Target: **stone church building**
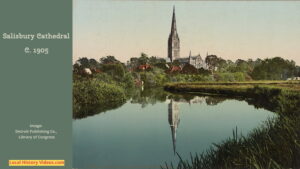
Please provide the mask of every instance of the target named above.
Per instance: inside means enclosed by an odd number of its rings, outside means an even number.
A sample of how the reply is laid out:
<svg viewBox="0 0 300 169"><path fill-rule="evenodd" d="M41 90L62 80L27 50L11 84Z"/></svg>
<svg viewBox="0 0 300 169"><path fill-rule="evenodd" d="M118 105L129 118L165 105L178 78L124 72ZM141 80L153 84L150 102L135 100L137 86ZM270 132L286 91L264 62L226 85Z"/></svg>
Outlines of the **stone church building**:
<svg viewBox="0 0 300 169"><path fill-rule="evenodd" d="M181 58L180 55L180 40L177 31L176 22L175 11L175 7L173 7L173 14L172 18L171 31L168 40L168 57L170 60L172 62L176 60L182 65L188 63L194 66L194 67L198 69L201 68L207 69L207 66L205 62L202 58L200 54L195 56L191 56L191 51L189 55L190 56Z"/></svg>
<svg viewBox="0 0 300 169"><path fill-rule="evenodd" d="M168 40L168 57L172 63L175 60L180 58L180 40L177 31L176 24L175 11L175 7L173 7L173 14L172 18L171 31Z"/></svg>

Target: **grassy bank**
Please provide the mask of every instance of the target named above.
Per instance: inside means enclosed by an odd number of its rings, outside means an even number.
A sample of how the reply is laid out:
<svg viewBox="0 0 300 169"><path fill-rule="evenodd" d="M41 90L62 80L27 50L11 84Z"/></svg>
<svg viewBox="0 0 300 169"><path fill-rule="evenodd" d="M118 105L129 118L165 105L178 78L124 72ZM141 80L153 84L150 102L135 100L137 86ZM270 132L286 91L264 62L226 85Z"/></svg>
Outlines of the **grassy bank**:
<svg viewBox="0 0 300 169"><path fill-rule="evenodd" d="M243 82L202 82L180 83L168 83L163 87L167 90L171 91L192 92L206 92L204 91L212 92L215 90L216 93L220 93L228 91L232 91L232 95L233 94L237 91L245 92L259 86L260 87L272 88L274 89L287 90L300 91L300 82L298 81L247 81Z"/></svg>
<svg viewBox="0 0 300 169"><path fill-rule="evenodd" d="M264 108L276 112L279 116L275 119L270 119L265 122L264 125L259 127L246 136L238 135L237 129L233 133L233 137L226 140L213 146L206 152L197 155L193 155L190 160L182 159L177 166L173 166L167 164L161 168L192 169L239 168L262 168L266 169L281 168L300 168L300 107L300 82L270 81L253 81L255 82L231 83L177 83L167 84L165 87L166 90L175 92L206 93L217 94L236 97L237 96L246 99L248 103L254 102L256 106Z"/></svg>
<svg viewBox="0 0 300 169"><path fill-rule="evenodd" d="M179 83L169 83L164 86L165 90L173 92L194 93L207 93L214 94L231 96L252 97L259 97L257 96L265 97L269 97L274 95L278 95L279 93L283 94L292 95L296 94L300 92L300 82L294 81L290 82L284 81L251 81L249 82L211 82Z"/></svg>
<svg viewBox="0 0 300 169"><path fill-rule="evenodd" d="M233 137L229 138L221 143L215 144L206 152L201 154L193 155L190 160L182 159L177 166L172 166L167 164L161 168L192 169L264 169L271 169L294 168L299 168L300 164L299 163L300 149L299 140L300 139L299 132L300 127L299 120L300 122L299 115L294 118L283 117L281 118L268 120L264 125L256 129L246 136L240 136L238 130L233 131Z"/></svg>

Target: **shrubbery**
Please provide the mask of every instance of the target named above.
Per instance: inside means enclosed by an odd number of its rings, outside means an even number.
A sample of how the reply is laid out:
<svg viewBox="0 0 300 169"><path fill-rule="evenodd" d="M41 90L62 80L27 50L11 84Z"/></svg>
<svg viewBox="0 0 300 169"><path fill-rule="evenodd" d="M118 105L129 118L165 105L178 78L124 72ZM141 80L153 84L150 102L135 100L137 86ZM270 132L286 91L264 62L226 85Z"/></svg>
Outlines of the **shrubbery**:
<svg viewBox="0 0 300 169"><path fill-rule="evenodd" d="M169 82L190 82L207 81L212 81L214 80L213 76L209 75L193 74L189 75L191 74L175 74L177 75L172 75L167 78L169 78Z"/></svg>
<svg viewBox="0 0 300 169"><path fill-rule="evenodd" d="M73 84L73 104L76 105L89 105L104 104L117 102L121 102L125 101L125 96L124 89L116 85L103 82L99 81L96 79L88 79L90 80L76 81Z"/></svg>
<svg viewBox="0 0 300 169"><path fill-rule="evenodd" d="M227 81L231 82L236 81L244 81L246 80L246 76L247 76L245 73L241 72L236 72L234 73L216 73L214 76L216 81Z"/></svg>
<svg viewBox="0 0 300 169"><path fill-rule="evenodd" d="M113 84L119 86L123 88L130 88L134 87L134 78L132 74L128 72L127 72L123 75L125 76L119 77L119 80L114 79L112 76L106 73L99 73L94 75L93 78L100 82L108 83L109 84Z"/></svg>
<svg viewBox="0 0 300 169"><path fill-rule="evenodd" d="M118 63L119 64L102 64L101 66L101 70L109 75L114 79L118 81L121 81L123 77L124 77L126 72L124 66L122 64Z"/></svg>
<svg viewBox="0 0 300 169"><path fill-rule="evenodd" d="M255 66L252 72L251 71L251 76L256 80L284 80L289 77L293 77L297 75L297 68L294 61L284 60L283 58L279 57L273 57L275 58L266 59L262 61L261 62L259 65Z"/></svg>

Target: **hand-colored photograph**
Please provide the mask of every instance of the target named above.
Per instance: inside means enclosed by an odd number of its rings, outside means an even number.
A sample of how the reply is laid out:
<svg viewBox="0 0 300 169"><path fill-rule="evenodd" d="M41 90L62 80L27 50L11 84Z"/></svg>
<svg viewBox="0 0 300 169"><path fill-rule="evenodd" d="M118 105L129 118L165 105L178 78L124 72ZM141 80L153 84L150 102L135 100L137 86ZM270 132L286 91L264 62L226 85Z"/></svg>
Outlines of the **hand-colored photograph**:
<svg viewBox="0 0 300 169"><path fill-rule="evenodd" d="M73 7L73 148L73 169L234 169L259 169L300 168L300 46L300 1L294 1L138 1L73 0Z"/></svg>

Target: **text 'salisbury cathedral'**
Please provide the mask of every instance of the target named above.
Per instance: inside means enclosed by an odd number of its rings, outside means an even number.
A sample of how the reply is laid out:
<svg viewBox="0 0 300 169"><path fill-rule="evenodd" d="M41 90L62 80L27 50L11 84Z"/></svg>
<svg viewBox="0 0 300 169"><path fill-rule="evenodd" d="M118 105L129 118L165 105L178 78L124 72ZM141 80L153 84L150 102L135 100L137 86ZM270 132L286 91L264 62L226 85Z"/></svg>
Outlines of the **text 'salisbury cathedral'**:
<svg viewBox="0 0 300 169"><path fill-rule="evenodd" d="M180 40L177 31L176 22L175 11L175 7L173 7L173 14L172 18L171 31L168 40L168 57L170 60L172 62L176 60L182 65L188 63L198 69L201 68L207 69L207 66L205 62L202 58L200 54L193 56L191 55L191 51L188 57L181 58L180 55Z"/></svg>

